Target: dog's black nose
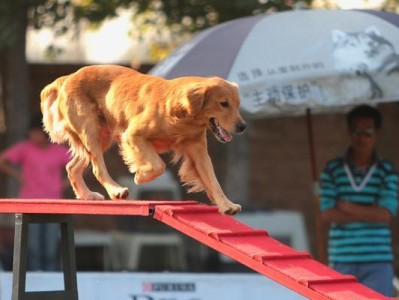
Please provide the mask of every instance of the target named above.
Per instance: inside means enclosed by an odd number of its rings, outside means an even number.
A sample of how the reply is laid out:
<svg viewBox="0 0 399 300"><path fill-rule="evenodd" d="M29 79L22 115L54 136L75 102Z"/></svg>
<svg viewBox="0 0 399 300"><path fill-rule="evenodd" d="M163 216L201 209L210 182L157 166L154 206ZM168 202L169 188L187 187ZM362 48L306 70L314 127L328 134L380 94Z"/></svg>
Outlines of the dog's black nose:
<svg viewBox="0 0 399 300"><path fill-rule="evenodd" d="M246 128L247 127L245 123L241 122L239 123L237 123L236 126L236 133L240 133L244 131Z"/></svg>

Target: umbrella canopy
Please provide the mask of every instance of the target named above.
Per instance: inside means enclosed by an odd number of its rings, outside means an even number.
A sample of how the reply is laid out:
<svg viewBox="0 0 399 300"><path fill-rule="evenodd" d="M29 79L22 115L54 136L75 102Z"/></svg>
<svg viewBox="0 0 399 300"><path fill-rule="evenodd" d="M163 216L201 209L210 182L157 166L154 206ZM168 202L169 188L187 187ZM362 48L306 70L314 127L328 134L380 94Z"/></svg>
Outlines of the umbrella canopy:
<svg viewBox="0 0 399 300"><path fill-rule="evenodd" d="M280 115L304 114L307 108L317 112L329 111L349 105L393 101L399 99L399 20L399 15L380 11L362 10L299 10L241 18L218 25L202 32L174 52L149 72L168 79L183 76L219 76L238 83L240 88L242 109L251 116L258 117Z"/></svg>

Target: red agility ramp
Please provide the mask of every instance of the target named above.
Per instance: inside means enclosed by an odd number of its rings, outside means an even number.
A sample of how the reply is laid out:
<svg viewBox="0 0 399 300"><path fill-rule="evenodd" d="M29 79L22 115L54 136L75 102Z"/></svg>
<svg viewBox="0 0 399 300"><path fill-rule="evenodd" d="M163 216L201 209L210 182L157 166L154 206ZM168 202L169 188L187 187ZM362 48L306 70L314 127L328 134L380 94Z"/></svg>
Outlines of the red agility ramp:
<svg viewBox="0 0 399 300"><path fill-rule="evenodd" d="M0 213L17 213L16 224L16 237L17 245L14 245L14 259L13 300L38 299L44 300L77 299L76 271L74 263L73 239L69 222L68 215L79 214L94 215L130 215L151 216L164 223L252 269L302 295L310 299L327 300L395 299L386 297L360 284L353 276L343 275L314 260L308 253L297 251L279 242L268 235L267 231L254 229L236 220L232 217L220 214L215 207L200 204L194 201L134 201L130 200L110 201L54 200L32 200L2 199L0 203ZM25 283L26 264L21 253L26 243L24 217L30 222L46 222L66 224L62 239L69 240L64 244L65 252L64 258L70 267L64 273L65 285L65 291L45 292L38 294L25 292Z"/></svg>
<svg viewBox="0 0 399 300"><path fill-rule="evenodd" d="M154 218L213 248L271 279L310 299L358 300L365 299L390 299L360 284L353 276L343 275L314 260L308 253L297 251L271 238L266 231L253 229L229 216L219 214L217 208L203 205L196 204L183 206L173 205L157 205L155 209Z"/></svg>

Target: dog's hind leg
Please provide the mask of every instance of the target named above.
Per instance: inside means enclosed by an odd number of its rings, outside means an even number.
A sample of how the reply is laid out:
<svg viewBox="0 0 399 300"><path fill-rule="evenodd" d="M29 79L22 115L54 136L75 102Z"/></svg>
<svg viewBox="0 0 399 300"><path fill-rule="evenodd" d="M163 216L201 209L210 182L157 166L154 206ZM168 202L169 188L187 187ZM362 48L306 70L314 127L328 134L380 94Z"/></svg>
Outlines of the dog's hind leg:
<svg viewBox="0 0 399 300"><path fill-rule="evenodd" d="M87 200L102 200L105 198L102 194L89 190L83 179L83 170L87 167L89 160L87 162L79 157L74 157L67 165L68 176L74 191L77 196L77 198Z"/></svg>
<svg viewBox="0 0 399 300"><path fill-rule="evenodd" d="M111 199L118 199L127 198L129 193L127 188L122 187L113 180L108 173L103 157L103 153L111 144L111 136L103 133L104 121L99 114L98 106L89 99L84 99L81 95L75 99L70 94L69 104L64 106L67 110L66 117L71 129L71 147L80 158L84 157L85 162L80 162L78 159L70 164L70 172L73 177L77 178L78 187L77 191L82 193L85 198L91 197L97 199L99 195L103 198L101 194L91 192L84 188L83 181L81 174L87 161L91 161L93 173L102 186L105 188ZM80 103L85 103L85 105L80 105Z"/></svg>
<svg viewBox="0 0 399 300"><path fill-rule="evenodd" d="M88 146L91 157L91 161L93 169L93 173L97 179L103 186L107 191L111 199L126 199L129 194L128 188L122 187L115 182L110 176L107 170L104 160L102 151L100 147L96 144Z"/></svg>
<svg viewBox="0 0 399 300"><path fill-rule="evenodd" d="M79 123L77 126L80 133L79 137L83 144L90 158L93 170L93 173L102 186L105 188L111 199L124 199L128 197L129 193L128 189L117 184L110 176L107 170L103 156L103 152L108 148L111 143L111 138L101 134L101 125L98 120L94 121L89 119Z"/></svg>
<svg viewBox="0 0 399 300"><path fill-rule="evenodd" d="M81 146L81 142L75 134L70 131L68 135L73 156L72 160L68 164L66 168L71 185L78 199L93 200L103 200L104 196L99 193L91 191L87 186L83 178L83 173L89 164L90 163L90 159L88 154L84 147Z"/></svg>

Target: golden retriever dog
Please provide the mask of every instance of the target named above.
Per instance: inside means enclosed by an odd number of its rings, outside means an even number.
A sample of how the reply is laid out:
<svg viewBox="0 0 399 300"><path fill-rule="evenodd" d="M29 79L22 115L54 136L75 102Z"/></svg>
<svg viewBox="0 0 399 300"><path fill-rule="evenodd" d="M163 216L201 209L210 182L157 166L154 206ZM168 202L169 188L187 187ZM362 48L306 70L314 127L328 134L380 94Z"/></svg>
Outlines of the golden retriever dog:
<svg viewBox="0 0 399 300"><path fill-rule="evenodd" d="M185 77L168 80L153 76L145 75L126 67L111 65L87 66L70 75L60 77L41 91L41 105L44 127L53 142L60 143L69 142L73 160L67 165L68 176L77 198L97 200L104 199L103 195L89 190L83 179L83 172L91 161L94 175L106 190L111 199L125 199L128 195L128 189L119 185L110 177L104 161L103 154L114 142L118 144L124 161L131 172L135 174L134 180L139 185L153 180L164 172L165 164L159 153L173 151L173 163L181 161L179 175L182 182L190 187L189 192L205 191L212 202L217 205L221 213L236 214L241 210L240 205L232 203L224 194L215 176L211 160L207 151L206 133L208 128L219 141L224 143L232 140L232 133L241 133L247 127L239 112L240 99L237 85L221 78Z"/></svg>

